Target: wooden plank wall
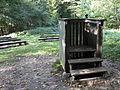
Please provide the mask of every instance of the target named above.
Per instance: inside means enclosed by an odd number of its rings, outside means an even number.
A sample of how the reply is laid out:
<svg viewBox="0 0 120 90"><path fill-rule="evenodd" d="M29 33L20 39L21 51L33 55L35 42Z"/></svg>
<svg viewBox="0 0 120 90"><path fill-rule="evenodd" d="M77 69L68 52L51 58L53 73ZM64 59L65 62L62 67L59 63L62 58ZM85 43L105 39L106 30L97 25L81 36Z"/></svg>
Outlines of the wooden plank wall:
<svg viewBox="0 0 120 90"><path fill-rule="evenodd" d="M96 25L89 23L88 23L81 21L68 21L66 27L66 46L67 48L71 47L75 48L73 47L80 47L82 45L89 46L95 49L96 49L97 35L95 35L95 30L97 30L96 27ZM68 55L67 58L69 59L78 58L87 57L88 55L88 58L91 53L92 52L85 52L87 53L83 52L73 52L66 54ZM93 53L92 56L94 56Z"/></svg>

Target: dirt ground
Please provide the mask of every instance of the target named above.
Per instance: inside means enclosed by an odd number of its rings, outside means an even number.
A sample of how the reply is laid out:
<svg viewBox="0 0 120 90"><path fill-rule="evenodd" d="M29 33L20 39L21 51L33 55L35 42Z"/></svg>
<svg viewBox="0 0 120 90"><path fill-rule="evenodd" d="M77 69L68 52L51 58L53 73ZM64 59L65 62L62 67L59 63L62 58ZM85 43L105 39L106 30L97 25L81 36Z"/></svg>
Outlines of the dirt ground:
<svg viewBox="0 0 120 90"><path fill-rule="evenodd" d="M103 65L107 68L108 72L109 73L105 76L106 78L107 79L102 79L89 81L83 82L72 82L69 80L65 80L62 76L61 72L56 70L51 67L52 62L53 62L59 57L55 56L49 56L37 55L39 56L23 57L17 57L15 58L17 61L13 63L5 63L4 65L0 65L0 90L120 90L120 62L112 62L109 60L105 60L103 61Z"/></svg>

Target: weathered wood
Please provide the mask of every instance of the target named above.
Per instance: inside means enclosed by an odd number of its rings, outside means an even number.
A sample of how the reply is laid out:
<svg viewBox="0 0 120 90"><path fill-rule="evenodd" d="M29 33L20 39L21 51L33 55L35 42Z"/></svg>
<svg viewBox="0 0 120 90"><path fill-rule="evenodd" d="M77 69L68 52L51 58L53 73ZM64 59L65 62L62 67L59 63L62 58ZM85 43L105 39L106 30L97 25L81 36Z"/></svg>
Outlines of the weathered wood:
<svg viewBox="0 0 120 90"><path fill-rule="evenodd" d="M5 46L0 46L0 49L4 49L12 47L18 47L15 45L3 45Z"/></svg>
<svg viewBox="0 0 120 90"><path fill-rule="evenodd" d="M102 60L96 60L96 56L99 57L101 56L101 51L102 41L101 43L102 37L102 31L100 25L101 27L104 20L105 19L92 19L88 18L78 19L66 19L62 18L64 19L60 19L59 23L60 39L60 55L61 63L65 72L68 73L70 72L70 65L72 61L70 63L70 60L85 58L83 62L82 60L81 63L88 63L85 68L99 67L101 66L101 64ZM75 64L75 62L80 63L80 60L73 61ZM95 59L91 60L88 58L95 58ZM81 64L77 66L80 67L82 66ZM100 62L101 63L96 63L96 62ZM98 26L99 23L100 26ZM84 66L86 65L82 65ZM76 66L75 68L77 68ZM87 58L89 59L86 59ZM90 67L89 66L90 64Z"/></svg>
<svg viewBox="0 0 120 90"><path fill-rule="evenodd" d="M44 37L59 37L59 35L44 35Z"/></svg>
<svg viewBox="0 0 120 90"><path fill-rule="evenodd" d="M8 45L15 44L19 44L19 45L23 43L24 44L26 45L28 43L25 41L16 41L14 42L4 42L0 43L0 46Z"/></svg>
<svg viewBox="0 0 120 90"><path fill-rule="evenodd" d="M67 52L85 52L90 51L94 51L97 50L92 48L88 46L83 45L85 46L82 45L81 46L77 46L69 47L67 48Z"/></svg>
<svg viewBox="0 0 120 90"><path fill-rule="evenodd" d="M0 36L0 40L3 39L8 39L12 37L10 37Z"/></svg>
<svg viewBox="0 0 120 90"><path fill-rule="evenodd" d="M69 71L72 73L70 74L74 76L81 75L82 75L94 73L98 73L102 72L100 73L108 71L104 68L102 67L98 67L96 68L91 68L78 70L73 70Z"/></svg>
<svg viewBox="0 0 120 90"><path fill-rule="evenodd" d="M98 62L102 62L103 60L99 58L83 58L79 59L70 59L68 60L69 64L81 63L85 63Z"/></svg>
<svg viewBox="0 0 120 90"><path fill-rule="evenodd" d="M87 78L74 80L75 81L80 81L78 82L82 81L80 82L87 81L96 80L100 80L102 78L100 77L93 77L91 78Z"/></svg>
<svg viewBox="0 0 120 90"><path fill-rule="evenodd" d="M39 38L39 40L44 40L55 39L60 39L58 38Z"/></svg>
<svg viewBox="0 0 120 90"><path fill-rule="evenodd" d="M49 35L54 34L60 34L57 32L51 32L49 33L40 33L40 35L43 34L51 34Z"/></svg>
<svg viewBox="0 0 120 90"><path fill-rule="evenodd" d="M63 65L64 72L69 73L70 72L69 69L69 65L67 59L66 47L67 45L66 44L67 36L66 35L67 31L66 30L68 23L67 23L63 21L59 21L59 34L60 32L59 41L60 39L59 43L60 45L58 46L62 49L59 49L60 55L60 60L62 67Z"/></svg>
<svg viewBox="0 0 120 90"><path fill-rule="evenodd" d="M87 20L92 21L90 20L95 21L105 21L105 19L101 19L89 18L86 19L86 18L72 19L68 18L60 18L59 20L63 21L67 21L76 22L74 21L79 22L85 22Z"/></svg>
<svg viewBox="0 0 120 90"><path fill-rule="evenodd" d="M15 41L20 41L22 39L13 38L9 38L7 39L3 39L1 40L0 38L0 42L4 42Z"/></svg>
<svg viewBox="0 0 120 90"><path fill-rule="evenodd" d="M40 38L37 40L46 40L55 39L59 39L59 33L53 33L55 32L51 33L42 33L40 34Z"/></svg>
<svg viewBox="0 0 120 90"><path fill-rule="evenodd" d="M103 22L100 23L102 24L98 24L98 32L97 39L97 43L96 48L97 46L96 53L96 57L100 57L101 59L102 55L102 46L103 34L103 30L102 32L103 28L102 30L103 26Z"/></svg>

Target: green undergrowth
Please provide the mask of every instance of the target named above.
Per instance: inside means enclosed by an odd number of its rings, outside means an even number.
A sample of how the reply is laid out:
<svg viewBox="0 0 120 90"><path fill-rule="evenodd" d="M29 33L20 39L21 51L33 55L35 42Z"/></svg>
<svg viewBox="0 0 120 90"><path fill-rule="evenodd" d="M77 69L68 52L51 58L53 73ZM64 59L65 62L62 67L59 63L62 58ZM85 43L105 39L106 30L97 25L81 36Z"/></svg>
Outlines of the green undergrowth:
<svg viewBox="0 0 120 90"><path fill-rule="evenodd" d="M103 48L103 57L110 59L114 61L120 61L120 30L118 31L109 30L105 30L104 35Z"/></svg>
<svg viewBox="0 0 120 90"><path fill-rule="evenodd" d="M58 40L52 40L40 41L37 39L41 36L40 35L39 33L48 32L55 32L55 29L57 28L51 27L40 27L38 28L29 30L21 32L18 32L7 35L8 36L10 36L14 38L21 38L19 39L24 40L28 42L29 43L28 45L24 45L22 46L9 48L5 49L1 49L0 52L0 63L4 62L8 62L12 61L10 62L15 61L11 59L17 56L26 56L41 55L58 55Z"/></svg>
<svg viewBox="0 0 120 90"><path fill-rule="evenodd" d="M61 67L60 60L61 59L57 59L56 61L52 63L52 67L56 69L57 69Z"/></svg>

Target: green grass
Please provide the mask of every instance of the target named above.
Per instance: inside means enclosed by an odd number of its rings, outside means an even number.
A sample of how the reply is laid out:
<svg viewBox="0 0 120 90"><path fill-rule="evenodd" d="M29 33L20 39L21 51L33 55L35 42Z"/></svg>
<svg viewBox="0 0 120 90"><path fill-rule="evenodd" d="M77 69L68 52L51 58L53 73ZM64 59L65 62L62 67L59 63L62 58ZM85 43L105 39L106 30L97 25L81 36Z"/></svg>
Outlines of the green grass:
<svg viewBox="0 0 120 90"><path fill-rule="evenodd" d="M50 32L57 31L56 28L52 27L46 27L48 28L41 27L37 27L39 28L28 30L26 31L13 33L8 35L8 36L20 38L21 40L25 40L31 44L27 45L16 47L4 49L0 50L0 63L7 62L11 62L15 61L14 57L19 56L26 56L43 55L58 55L58 42L60 41L56 40L40 41L38 39L40 35L39 34L39 33L46 32ZM103 51L103 57L113 60L113 61L120 60L120 32L114 32L103 30L105 31L104 34ZM59 65L58 64L58 62L57 63L56 61L54 66L54 63L53 66L58 67L56 66L55 65Z"/></svg>
<svg viewBox="0 0 120 90"><path fill-rule="evenodd" d="M103 47L103 56L106 58L110 59L114 61L120 61L120 31L113 32L112 30L107 30L104 32L104 36Z"/></svg>
<svg viewBox="0 0 120 90"><path fill-rule="evenodd" d="M58 58L56 61L52 63L52 67L56 69L59 69L61 67L60 60Z"/></svg>
<svg viewBox="0 0 120 90"><path fill-rule="evenodd" d="M9 36L19 38L22 40L25 40L31 44L17 47L15 47L5 49L1 49L0 52L0 63L5 62L10 62L14 61L14 57L19 56L27 56L40 55L38 54L45 55L58 55L58 40L54 40L40 41L38 39L40 35L39 33L42 32L53 32L53 29L55 29L50 27L46 28L40 27L38 28L26 31L14 33L7 35Z"/></svg>

